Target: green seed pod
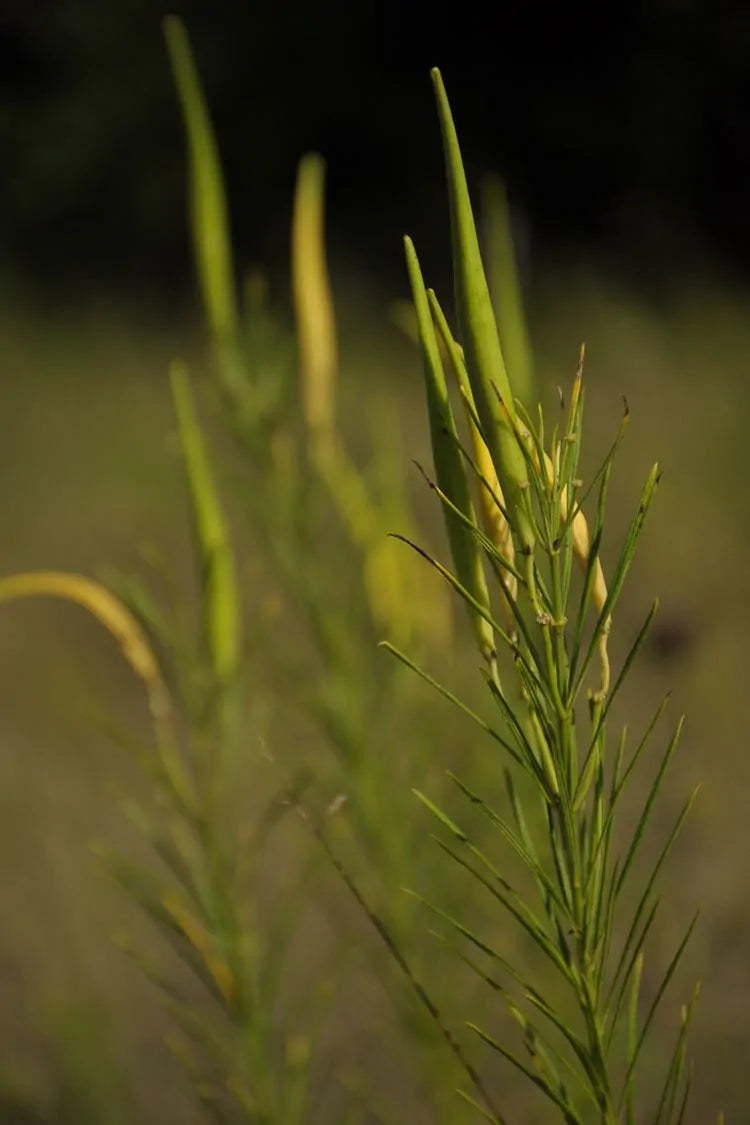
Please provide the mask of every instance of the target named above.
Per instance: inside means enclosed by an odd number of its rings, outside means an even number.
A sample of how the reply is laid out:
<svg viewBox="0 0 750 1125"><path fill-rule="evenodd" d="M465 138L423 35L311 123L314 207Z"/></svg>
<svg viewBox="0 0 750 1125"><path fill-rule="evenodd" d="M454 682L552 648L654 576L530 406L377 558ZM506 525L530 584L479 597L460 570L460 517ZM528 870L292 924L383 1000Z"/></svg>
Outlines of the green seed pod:
<svg viewBox="0 0 750 1125"><path fill-rule="evenodd" d="M507 502L510 521L523 549L530 550L534 543L534 533L526 512L523 492L529 487L525 458L505 411L515 417L515 407L501 349L496 321L481 257L464 168L455 127L440 73L436 68L431 72L436 95L443 142L449 193L453 249L454 282L457 318L468 372L484 437L491 454Z"/></svg>
<svg viewBox="0 0 750 1125"><path fill-rule="evenodd" d="M476 523L465 465L458 444L458 438L426 292L416 252L411 239L405 238L406 259L416 312L423 357L433 458L438 486L451 502L474 523ZM445 522L456 578L476 601L490 613L490 600L478 541L454 513L444 507ZM468 612L481 652L486 660L492 664L495 655L494 636L491 626L474 607L467 603Z"/></svg>
<svg viewBox="0 0 750 1125"><path fill-rule="evenodd" d="M189 488L194 527L202 562L203 608L206 643L212 672L218 684L225 686L236 673L240 651L240 608L233 554L196 413L187 369L183 364L173 363L170 374L172 391L177 418L180 444Z"/></svg>
<svg viewBox="0 0 750 1125"><path fill-rule="evenodd" d="M191 228L199 284L208 325L215 344L223 378L229 390L235 388L241 377L237 338L238 322L231 243L225 193L218 149L185 26L177 16L168 16L162 23L183 119L188 149Z"/></svg>
<svg viewBox="0 0 750 1125"><path fill-rule="evenodd" d="M430 289L427 293L431 311L437 331L449 358L465 409L470 433L475 466L482 479L479 491L479 507L485 532L504 559L512 565L515 561L514 545L510 527L503 513L506 504L489 450L475 421L476 411L473 395L460 346L454 339L434 291ZM517 592L517 579L509 572L505 577L502 599L509 621L514 622L509 599L515 599Z"/></svg>
<svg viewBox="0 0 750 1125"><path fill-rule="evenodd" d="M502 349L515 397L528 408L532 404L533 372L533 358L524 306L507 196L503 181L498 176L487 176L481 187L481 224L488 264L488 282Z"/></svg>

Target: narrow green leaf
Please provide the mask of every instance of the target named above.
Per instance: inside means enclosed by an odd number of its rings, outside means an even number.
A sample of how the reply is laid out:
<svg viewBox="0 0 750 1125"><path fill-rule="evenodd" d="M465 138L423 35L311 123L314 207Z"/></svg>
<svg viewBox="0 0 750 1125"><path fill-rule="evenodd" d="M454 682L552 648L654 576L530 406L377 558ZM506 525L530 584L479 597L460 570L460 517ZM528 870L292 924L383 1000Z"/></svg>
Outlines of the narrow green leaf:
<svg viewBox="0 0 750 1125"><path fill-rule="evenodd" d="M655 598L642 626L629 650L616 680L610 692L604 705L592 738L592 743L603 728L609 714L612 704L650 633L653 623L659 608L659 599Z"/></svg>
<svg viewBox="0 0 750 1125"><path fill-rule="evenodd" d="M407 890L407 893L442 921L450 925L461 937L465 938L474 946L500 965L510 978L526 990L529 986L523 977L510 961L486 943L456 919L438 907L424 899L415 892ZM492 977L466 953L451 942L442 934L431 930L432 935L445 944L453 954L465 963L482 981L510 1002L511 998L507 989L503 984ZM483 886L489 886L486 880L469 865L462 862L456 855L446 848L447 853L472 872Z"/></svg>
<svg viewBox="0 0 750 1125"><path fill-rule="evenodd" d="M120 800L120 807L128 820L148 842L165 865L177 882L189 896L203 906L203 901L198 889L198 881L185 856L175 844L164 832L164 824L156 824L139 803L131 799Z"/></svg>
<svg viewBox="0 0 750 1125"><path fill-rule="evenodd" d="M511 771L506 767L504 775L506 790L520 838L529 854L538 863L538 857L535 845L529 830L523 805L517 794Z"/></svg>
<svg viewBox="0 0 750 1125"><path fill-rule="evenodd" d="M509 728L514 734L528 772L536 777L548 802L552 802L558 799L558 795L554 779L547 765L535 751L529 738L523 729L515 712L503 694L490 679L486 677L487 685ZM528 681L523 674L523 665L519 664L518 667L521 672L521 678L527 692L529 690Z"/></svg>
<svg viewBox="0 0 750 1125"><path fill-rule="evenodd" d="M536 698L544 698L544 709L553 704L543 694L547 689L546 685L535 670L527 662L525 656L513 639L481 602L473 596L451 572L427 552L404 535L392 533L391 537L407 545L434 568L473 609L491 626L495 633L513 653L520 673L529 677L528 682L533 685Z"/></svg>
<svg viewBox="0 0 750 1125"><path fill-rule="evenodd" d="M469 873L497 899L525 931L531 939L560 972L565 980L573 985L574 979L569 966L541 924L530 909L509 886L499 873L495 867L479 849L468 841L462 841L487 869L493 875L493 881L488 880L465 859L457 854L442 841L437 839L438 844L455 862ZM466 936L471 936L462 930L459 922L438 911L444 919L449 921ZM501 954L491 951L494 958L501 961L507 968L507 963ZM488 949L482 944L481 948L487 953ZM516 975L514 968L511 974ZM432 909L437 909L426 903ZM528 989L530 985L523 984Z"/></svg>
<svg viewBox="0 0 750 1125"><path fill-rule="evenodd" d="M432 480L419 463L415 461L415 465L430 489L434 492L442 504L467 530L476 540L487 556L490 564L496 564L505 575L512 575L521 583L525 580L520 572L501 553L495 545L478 524L474 522L461 511L457 507L436 483ZM476 466L467 458L465 453L459 444L459 451L472 470L476 471Z"/></svg>
<svg viewBox="0 0 750 1125"><path fill-rule="evenodd" d="M650 740L652 734L670 699L669 693L661 700L638 745L631 756L626 769L620 775L619 767L623 755L618 753L618 768L613 774L608 805L607 815L596 843L592 859L596 859L600 850L611 830L617 806L621 795L637 764ZM627 731L623 728L622 753L624 753L624 736Z"/></svg>
<svg viewBox="0 0 750 1125"><path fill-rule="evenodd" d="M113 936L113 942L117 949L131 959L148 981L156 986L173 1004L178 1005L184 1003L184 999L178 988L164 973L161 967L157 963L134 944L128 935L118 933Z"/></svg>
<svg viewBox="0 0 750 1125"><path fill-rule="evenodd" d="M481 431L481 423L476 413L476 405L472 388L465 362L463 349L454 337L443 309L434 290L430 288L427 293L431 314L446 352L450 358L456 384L470 411L477 428Z"/></svg>
<svg viewBox="0 0 750 1125"><path fill-rule="evenodd" d="M511 1013L520 1025L523 1031L525 1045L535 1063L540 1063L547 1074L548 1078L566 1104L570 1102L570 1097L566 1086L557 1069L558 1065L564 1068L589 1100L596 1106L596 1099L586 1075L574 1067L573 1063L558 1049L548 1036L517 1007L514 1004L511 1008Z"/></svg>
<svg viewBox="0 0 750 1125"><path fill-rule="evenodd" d="M506 1119L499 1117L492 1113L462 1089L458 1088L456 1092L461 1099L465 1102L484 1119L492 1123L492 1125L506 1125Z"/></svg>
<svg viewBox="0 0 750 1125"><path fill-rule="evenodd" d="M449 817L423 793L417 789L413 789L412 792L439 821L462 843L468 843L468 838L465 832Z"/></svg>
<svg viewBox="0 0 750 1125"><path fill-rule="evenodd" d="M660 475L658 465L654 465L648 477L642 493L638 508L629 528L608 592L604 606L597 621L588 649L573 690L573 699L577 695L600 638L608 625L615 605L619 597L625 578L632 562L647 513L653 500Z"/></svg>
<svg viewBox="0 0 750 1125"><path fill-rule="evenodd" d="M629 935L617 966L610 991L610 997L619 978L619 987L614 1005L611 1009L608 1043L612 1042L622 1014L628 987L649 933L652 927L662 899L657 897L651 906L637 938L635 936L640 916L633 926ZM628 952L630 957L626 960Z"/></svg>
<svg viewBox="0 0 750 1125"><path fill-rule="evenodd" d="M623 1086L623 1093L620 1099L620 1107L625 1096L646 1038L650 1029L655 1013L672 978L694 929L700 914L696 912L665 973L650 1008L642 1029L635 1049L630 1058Z"/></svg>
<svg viewBox="0 0 750 1125"><path fill-rule="evenodd" d="M545 1093L549 1100L553 1102L562 1112L566 1125L584 1125L581 1118L567 1100L563 1099L547 1079L526 1065L512 1052L505 1047L494 1038L475 1024L468 1022L466 1026L492 1048L499 1053L534 1084Z"/></svg>
<svg viewBox="0 0 750 1125"><path fill-rule="evenodd" d="M527 998L552 1024L570 1046L579 1062L586 1080L584 1086L590 1096L596 1098L597 1084L597 1076L595 1063L592 1059L590 1047L582 1040L568 1024L566 1020L553 1009L551 1005L538 994L534 988L527 993Z"/></svg>
<svg viewBox="0 0 750 1125"><path fill-rule="evenodd" d="M595 942L591 957L596 966L596 992L601 995L602 985L602 976L608 954L612 916L609 907L609 900L614 898L612 883L616 880L617 869L615 864L610 871L610 860L612 837L612 828L609 816L612 807L613 795L619 782L627 735L627 727L623 727L618 745L610 780L607 810L607 814L602 825L598 828L599 834L595 841L590 863L598 869L597 888L595 903L594 926Z"/></svg>
<svg viewBox="0 0 750 1125"><path fill-rule="evenodd" d="M581 344L578 363L570 394L570 403L563 435L560 441L560 463L558 475L558 484L560 492L560 500L565 491L568 501L568 513L561 528L560 535L567 536L567 531L575 515L575 510L581 508L584 500L588 494L588 489L580 496L581 483L578 478L578 468L582 445L584 409L586 393L583 379L585 355L585 345ZM561 400L561 410L565 405ZM563 506L559 505L561 514Z"/></svg>
<svg viewBox="0 0 750 1125"><path fill-rule="evenodd" d="M638 1005L643 964L643 954L639 951L635 963L632 979L629 1007L628 1024L628 1060L633 1060L637 1047L638 1027L637 1023ZM630 1076L625 1085L625 1096L627 1125L635 1125L635 1101L634 1076L631 1071Z"/></svg>
<svg viewBox="0 0 750 1125"><path fill-rule="evenodd" d="M683 1096L676 1120L676 1125L683 1125L692 1087L692 1083L694 1075L694 1065L692 1060L688 1068L688 1072L685 1084ZM725 1125L725 1117L723 1111L719 1113L717 1120L717 1125Z"/></svg>
<svg viewBox="0 0 750 1125"><path fill-rule="evenodd" d="M591 1086L555 1046L550 1039L517 1005L504 985L486 971L471 957L440 934L432 932L441 941L483 981L505 1001L511 1014L522 1029L524 1044L534 1060L546 1071L549 1080L558 1090L563 1098L567 1098L566 1088L557 1070L557 1064L563 1066L574 1080L578 1083L589 1098L594 1097ZM506 964L506 968L512 977L521 985L527 998L545 1015L553 1014L550 1004L516 973L512 966ZM578 1040L578 1045L585 1051L584 1045ZM559 1026L553 1017L553 1026Z"/></svg>
<svg viewBox="0 0 750 1125"><path fill-rule="evenodd" d="M667 1072L655 1119L653 1125L676 1125L682 1112L677 1098L682 1082L685 1065L685 1058L687 1043L687 1036L700 992L700 985L696 983L689 1004L681 1010L680 1028Z"/></svg>
<svg viewBox="0 0 750 1125"><path fill-rule="evenodd" d="M518 751L489 724L455 695L437 681L395 646L389 642L383 641L378 644L416 673L427 683L435 689L494 739L520 766L528 771L528 766Z"/></svg>
<svg viewBox="0 0 750 1125"><path fill-rule="evenodd" d="M680 736L684 720L683 716L678 722L677 726L664 754L658 770L649 791L645 804L632 835L630 844L617 882L617 894L620 894L642 840L643 834L650 819L654 804L664 779Z"/></svg>
<svg viewBox="0 0 750 1125"><path fill-rule="evenodd" d="M691 794L683 806L651 872L650 876L641 896L633 917L610 989L610 997L631 947L639 922L659 873L686 818L698 791L697 787ZM617 882L613 881L613 901L617 896Z"/></svg>
<svg viewBox="0 0 750 1125"><path fill-rule="evenodd" d="M540 691L545 690L539 670L540 660L535 643L521 607L517 598L513 596L506 583L508 575L512 575L520 585L525 585L525 578L500 552L495 545L481 529L457 509L437 485L432 481L419 464L414 462L430 488L438 497L445 508L452 512L455 516L477 540L503 586L505 602L526 644L526 649L522 651L510 637L513 658L526 666L529 674L537 685ZM486 478L477 472L481 485L490 488ZM467 458L472 469L476 472L476 466ZM465 452L461 449L462 455L466 458ZM507 634L501 638L506 640Z"/></svg>
<svg viewBox="0 0 750 1125"><path fill-rule="evenodd" d="M603 730L613 701L616 697L639 652L648 636L660 602L656 598L644 623L637 635L628 653L615 683L608 695L595 726L581 772L573 804L574 812L582 807L587 795L592 776L592 769L596 762L598 740Z"/></svg>
<svg viewBox="0 0 750 1125"><path fill-rule="evenodd" d="M527 851L521 841L501 817L452 772L448 771L448 777L474 806L478 807L496 828L526 866L542 884L552 900L561 910L565 911L566 907L559 895L558 889L541 866Z"/></svg>
<svg viewBox="0 0 750 1125"><path fill-rule="evenodd" d="M566 1085L560 1076L557 1065L558 1053L549 1050L545 1038L540 1029L520 1008L511 1003L510 1010L512 1015L521 1028L524 1046L529 1056L535 1071L547 1080L552 1087L556 1090L563 1101L569 1104L569 1097Z"/></svg>
<svg viewBox="0 0 750 1125"><path fill-rule="evenodd" d="M583 634L594 583L595 569L600 553L609 486L614 458L623 439L629 417L626 411L616 437L604 459L589 485L570 507L565 527L561 531L561 535L567 535L577 511L582 508L588 497L598 483L599 489L596 518L592 533L587 563L584 574L584 580L574 626L570 662L570 681L575 684L578 665L583 655ZM575 700L575 696L571 691L571 699Z"/></svg>
<svg viewBox="0 0 750 1125"><path fill-rule="evenodd" d="M225 1001L217 982L204 961L162 901L163 888L148 874L107 849L97 848L96 852L106 863L114 879L131 897L157 926L185 965L193 972L214 999L224 1006Z"/></svg>
<svg viewBox="0 0 750 1125"><path fill-rule="evenodd" d="M628 426L629 414L625 412L617 434L606 455L589 482L577 495L575 504L571 504L565 521L561 528L560 535L566 534L578 511L582 510L596 487L599 486L599 494L597 502L597 512L596 529L601 530L607 501L608 487L614 459L618 451Z"/></svg>

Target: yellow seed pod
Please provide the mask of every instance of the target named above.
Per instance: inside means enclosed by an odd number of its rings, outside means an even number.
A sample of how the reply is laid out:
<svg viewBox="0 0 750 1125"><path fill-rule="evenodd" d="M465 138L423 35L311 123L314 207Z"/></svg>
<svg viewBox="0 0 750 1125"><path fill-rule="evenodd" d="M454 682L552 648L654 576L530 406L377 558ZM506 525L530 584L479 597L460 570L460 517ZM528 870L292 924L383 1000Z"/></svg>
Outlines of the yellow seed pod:
<svg viewBox="0 0 750 1125"><path fill-rule="evenodd" d="M473 393L465 364L463 350L454 338L434 290L430 289L427 294L433 319L438 329L438 338L449 360L466 412L471 438L474 462L481 479L479 490L479 508L485 532L503 558L512 566L516 560L512 531L504 514L505 500L491 453L479 430ZM506 573L503 580L502 601L509 622L515 621L508 599L515 599L517 592L517 581L514 575Z"/></svg>
<svg viewBox="0 0 750 1125"><path fill-rule="evenodd" d="M104 626L117 642L126 661L145 687L151 713L156 723L161 724L169 720L171 713L170 699L155 656L141 627L125 605L101 584L78 574L59 571L32 571L0 578L0 602L35 596L52 596L76 603L86 609Z"/></svg>
<svg viewBox="0 0 750 1125"><path fill-rule="evenodd" d="M406 258L420 335L433 457L438 487L471 524L475 519L465 464L459 448L457 434L430 309L429 301L415 249L410 239L405 238ZM480 651L492 669L497 669L493 627L489 624L490 602L484 569L482 551L474 535L455 514L446 508L443 513L456 577L475 604L466 600L467 610Z"/></svg>
<svg viewBox="0 0 750 1125"><path fill-rule="evenodd" d="M326 260L324 232L324 201L325 163L320 155L313 153L303 157L299 164L293 211L292 240L292 273L294 306L297 329L303 410L310 437L317 440L331 438L335 420L335 387L338 365L334 307Z"/></svg>
<svg viewBox="0 0 750 1125"><path fill-rule="evenodd" d="M512 566L515 561L515 552L511 528L501 509L506 504L489 450L475 424L471 420L470 427L475 460L479 471L483 479L480 483L480 509L484 530L502 557ZM513 574L505 573L503 580L503 601L512 621L512 613L508 604L508 598L515 599L517 594L517 579Z"/></svg>
<svg viewBox="0 0 750 1125"><path fill-rule="evenodd" d="M0 603L29 597L50 596L74 603L84 608L101 623L116 641L127 663L144 686L157 744L163 766L175 791L188 806L193 804L192 786L175 748L172 721L171 699L157 660L145 633L129 609L103 585L82 575L61 571L31 571L0 578Z"/></svg>
<svg viewBox="0 0 750 1125"><path fill-rule="evenodd" d="M587 520L579 507L573 517L571 527L573 538L574 553L580 565L584 568L588 565L590 550L590 538ZM594 604L599 613L604 607L607 596L607 588L600 560L597 558L595 562L591 595ZM560 513L563 521L567 521L570 508L567 488L563 488L560 497ZM551 486L554 482L555 476L554 462L545 451L544 457L546 478Z"/></svg>
<svg viewBox="0 0 750 1125"><path fill-rule="evenodd" d="M582 569L587 570L591 548L589 531L586 519L581 509L577 508L573 516L571 525L574 555ZM608 651L608 640L611 629L611 614L605 622L598 644L598 649L601 668L601 681L598 694L601 699L608 693L610 684L610 665ZM600 559L597 557L594 562L591 584L591 596L594 606L598 613L602 613L606 603L608 592ZM544 465L546 478L550 486L554 484L556 468L559 464L559 447L555 451L554 461L544 452ZM567 487L561 489L560 502L560 514L563 521L568 519L570 508L570 500ZM580 394L580 372L574 384L574 395ZM538 461L536 453L533 460Z"/></svg>

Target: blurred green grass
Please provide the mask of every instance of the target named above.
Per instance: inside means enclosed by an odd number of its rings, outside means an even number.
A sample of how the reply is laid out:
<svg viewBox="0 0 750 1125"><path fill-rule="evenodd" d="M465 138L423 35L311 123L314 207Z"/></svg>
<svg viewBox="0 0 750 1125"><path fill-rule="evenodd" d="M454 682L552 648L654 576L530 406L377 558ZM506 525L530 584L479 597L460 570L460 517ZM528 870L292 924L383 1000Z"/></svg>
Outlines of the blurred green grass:
<svg viewBox="0 0 750 1125"><path fill-rule="evenodd" d="M744 1072L750 1059L750 967L746 955L749 922L745 867L750 837L746 811L750 772L745 746L750 700L746 687L750 615L745 589L750 532L746 434L750 415L748 295L716 281L687 279L649 303L592 272L571 278L550 273L537 283L529 311L542 396L547 404L570 382L581 338L587 340L587 465L591 467L614 435L625 394L631 410L630 432L614 472L612 529L623 528L652 460L659 459L665 474L620 615L620 653L656 593L662 596L660 621L646 657L618 710L636 732L666 689L673 690L672 712L689 715L663 815L666 823L692 784L702 781L702 795L667 872L667 900L653 954L667 957L695 901L703 905L702 922L677 986L699 976L704 986L692 1048L698 1065L692 1120L705 1121L722 1106L731 1122L750 1115ZM91 838L105 838L132 852L136 845L116 810L112 787L129 792L144 785L132 763L87 719L94 704L145 731L141 698L105 635L74 608L45 601L4 607L0 629L0 884L3 888L0 969L15 999L0 1012L0 1067L45 1096L61 1014L88 1003L108 1018L112 1053L127 1091L121 1120L190 1121L178 1069L160 1043L167 1023L152 989L109 943L111 930L127 928L149 943L153 935L87 851ZM141 546L157 544L183 596L192 590L185 500L167 381L168 360L180 355L199 371L204 361L203 343L190 316L158 321L148 308L93 300L88 305L59 312L7 308L0 316L4 377L0 397L0 505L5 530L3 572L49 566L93 573L142 569ZM429 463L418 355L387 321L388 295L371 292L361 279L334 275L342 332L341 416L355 451L366 443L368 423L384 403L397 401L406 457ZM441 549L440 518L414 471L413 485L429 542ZM220 463L239 524L242 514L230 450ZM340 1016L363 1051L373 1028L358 1029L356 1011ZM445 709L446 739L466 739L466 728ZM449 682L462 660L445 653L434 664ZM444 707L425 689L424 708Z"/></svg>

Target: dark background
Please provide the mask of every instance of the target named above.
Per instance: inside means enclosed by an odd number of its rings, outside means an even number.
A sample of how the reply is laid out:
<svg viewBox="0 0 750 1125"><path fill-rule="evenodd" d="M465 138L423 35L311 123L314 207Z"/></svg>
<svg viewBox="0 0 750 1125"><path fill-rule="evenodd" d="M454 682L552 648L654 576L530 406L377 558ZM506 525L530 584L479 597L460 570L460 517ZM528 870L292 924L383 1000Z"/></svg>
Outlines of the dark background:
<svg viewBox="0 0 750 1125"><path fill-rule="evenodd" d="M189 1L167 5L141 0L38 2L4 0L0 25L0 234L3 277L34 289L94 281L123 290L153 287L177 297L190 277L185 212L183 137L160 27L162 14L177 10L187 22L215 122L226 170L239 261L285 261L288 219L296 160L304 150L319 148L328 159L331 245L367 273L391 282L401 271L400 235L407 229L426 246L443 245L446 219L438 132L428 72L433 64L442 68L471 176L491 169L504 175L536 260L573 254L604 259L609 267L647 280L700 259L747 278L750 257L750 224L747 202L750 161L750 4L670 0L590 6L464 2L441 14L421 3L288 0L278 4Z"/></svg>

